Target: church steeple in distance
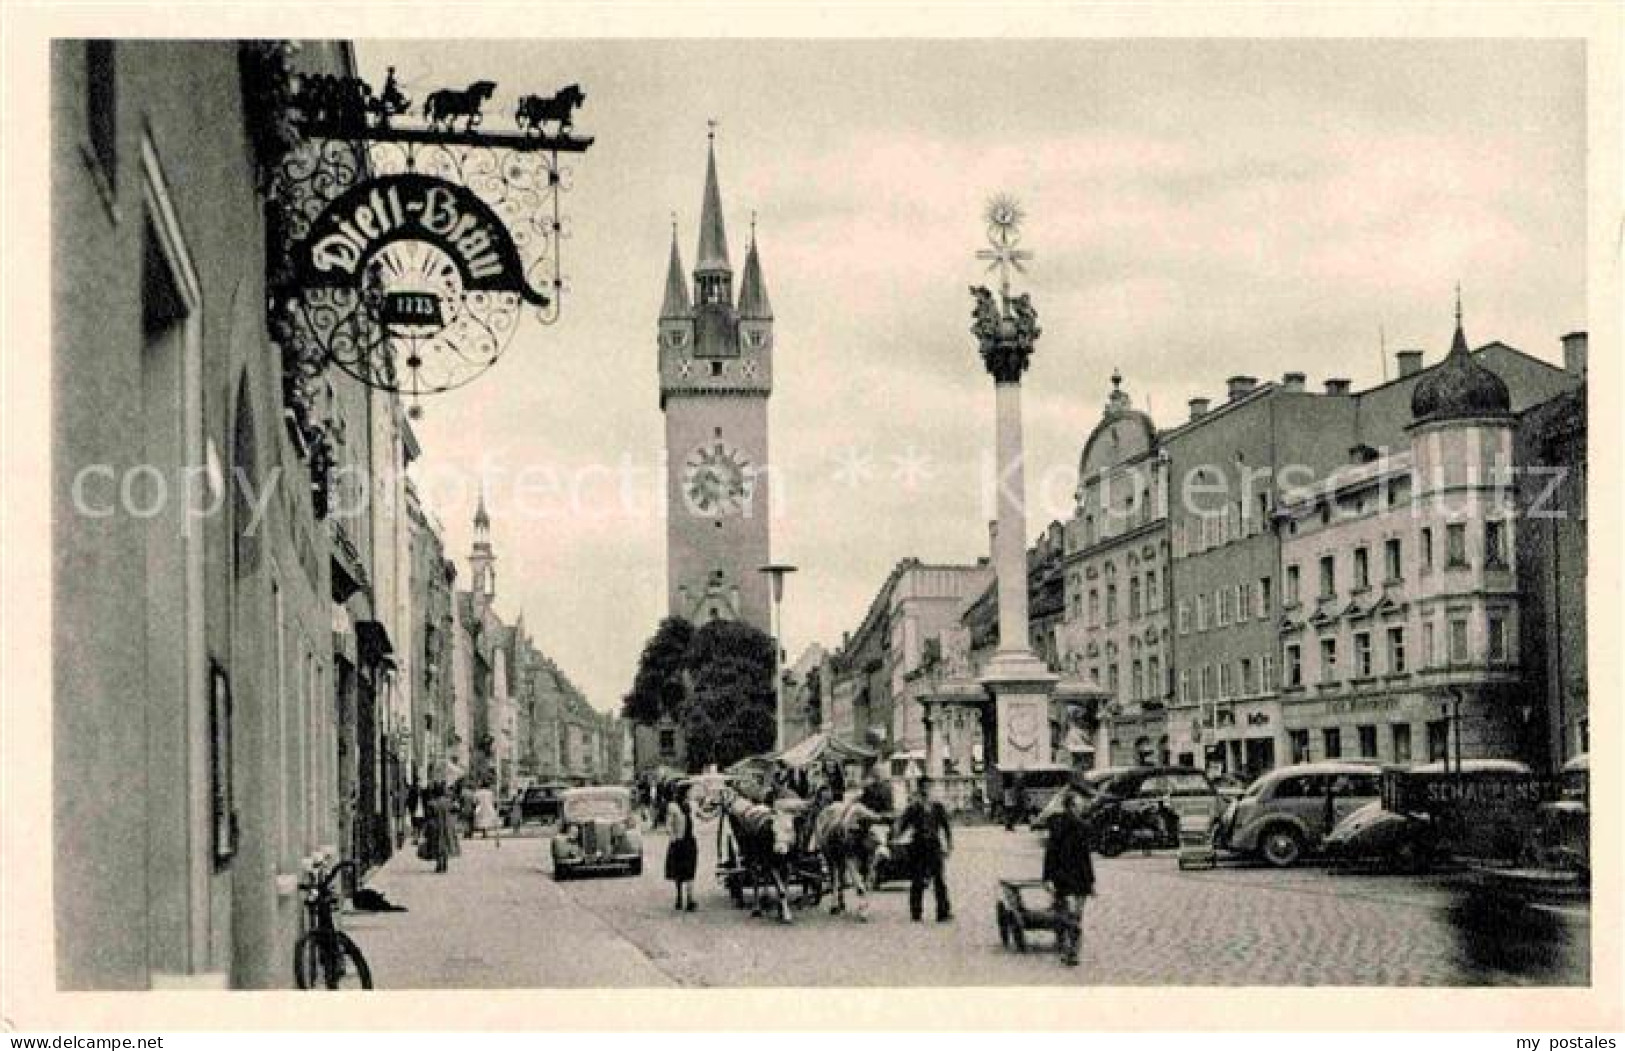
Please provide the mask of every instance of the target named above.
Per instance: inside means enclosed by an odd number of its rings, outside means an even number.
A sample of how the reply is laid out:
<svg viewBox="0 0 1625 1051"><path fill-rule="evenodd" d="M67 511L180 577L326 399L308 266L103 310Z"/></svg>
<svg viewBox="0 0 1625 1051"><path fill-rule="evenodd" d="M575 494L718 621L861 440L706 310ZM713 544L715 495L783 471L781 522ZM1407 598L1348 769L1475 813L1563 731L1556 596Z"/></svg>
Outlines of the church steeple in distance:
<svg viewBox="0 0 1625 1051"><path fill-rule="evenodd" d="M494 567L495 558L490 535L490 518L486 507L484 490L482 484L473 521L474 537L470 557L471 579L471 590L476 597L488 602L493 599L495 590Z"/></svg>

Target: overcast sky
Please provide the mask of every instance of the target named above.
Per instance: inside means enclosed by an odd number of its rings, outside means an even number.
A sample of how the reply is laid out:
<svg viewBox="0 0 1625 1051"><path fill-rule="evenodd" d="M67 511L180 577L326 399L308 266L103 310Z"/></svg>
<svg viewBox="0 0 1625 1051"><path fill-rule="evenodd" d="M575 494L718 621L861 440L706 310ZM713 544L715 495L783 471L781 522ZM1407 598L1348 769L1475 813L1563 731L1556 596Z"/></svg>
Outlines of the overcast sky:
<svg viewBox="0 0 1625 1051"><path fill-rule="evenodd" d="M1025 383L1030 533L1068 512L1079 453L1118 367L1135 402L1169 427L1198 394L1221 398L1228 375L1344 377L1366 387L1385 378L1379 348L1424 347L1430 364L1449 346L1454 283L1462 282L1469 340L1501 340L1555 363L1561 334L1584 326L1584 58L1580 43L1501 41L1333 42L1161 41L903 42L684 42L362 43L357 54L374 85L393 62L419 106L427 89L490 78L499 84L486 126L506 125L516 97L579 82L588 95L576 127L598 141L573 167L564 318L551 328L527 323L497 367L471 386L426 402L419 428L428 497L465 575L476 477L488 475L501 612L517 614L599 708L614 708L629 684L641 646L665 610L664 523L655 515L663 437L655 374L656 326L674 210L686 267L693 267L708 118L716 118L719 174L735 271L741 270L752 210L776 322L776 387L770 406L772 461L784 487L773 525L774 558L802 567L787 589L784 638L793 658L809 642L839 643L899 558L970 561L987 549L984 458L992 439L993 390L970 337L968 284L982 281L983 204L1001 190L1022 201L1034 263L1017 287L1031 292L1045 331ZM533 492L522 516L510 480L525 467L578 483L583 503ZM641 480L629 502L602 468Z"/></svg>

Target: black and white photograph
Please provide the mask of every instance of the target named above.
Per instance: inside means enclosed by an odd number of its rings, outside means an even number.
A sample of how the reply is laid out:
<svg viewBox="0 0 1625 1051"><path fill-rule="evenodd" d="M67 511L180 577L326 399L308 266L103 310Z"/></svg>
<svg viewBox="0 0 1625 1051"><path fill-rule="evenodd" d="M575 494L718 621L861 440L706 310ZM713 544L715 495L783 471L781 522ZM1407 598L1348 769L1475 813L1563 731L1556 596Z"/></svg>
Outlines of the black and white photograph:
<svg viewBox="0 0 1625 1051"><path fill-rule="evenodd" d="M1618 558L1589 567L1618 478L1590 476L1591 354L1618 383L1618 301L1618 213L1599 210L1599 155L1618 173L1618 126L1597 130L1599 69L1618 60L1619 9L1573 4L1570 31L1474 32L1472 7L1437 9L1425 33L1127 31L1018 32L990 7L874 33L850 9L767 33L762 13L719 7L649 23L576 11L567 32L547 32L547 5L486 9L474 27L374 4L367 20L207 18L110 34L82 16L33 39L41 121L30 210L36 343L7 341L39 379L32 447L7 439L10 474L31 470L40 544L7 538L9 655L29 648L42 689L8 688L6 761L8 865L39 897L7 896L8 958L27 910L33 985L56 994L151 992L352 994L286 1002L365 1005L373 992L833 992L1074 991L1079 1012L1125 988L1170 993L1167 1028L1187 992L1278 1004L1306 989L1591 993L1618 978L1618 660L1602 623L1619 594ZM1573 1024L1620 1027L1618 989L1578 1010ZM26 561L38 629L12 618ZM1600 660L1604 715L1593 729L1589 684ZM1507 1026L1513 1008L1443 1026Z"/></svg>

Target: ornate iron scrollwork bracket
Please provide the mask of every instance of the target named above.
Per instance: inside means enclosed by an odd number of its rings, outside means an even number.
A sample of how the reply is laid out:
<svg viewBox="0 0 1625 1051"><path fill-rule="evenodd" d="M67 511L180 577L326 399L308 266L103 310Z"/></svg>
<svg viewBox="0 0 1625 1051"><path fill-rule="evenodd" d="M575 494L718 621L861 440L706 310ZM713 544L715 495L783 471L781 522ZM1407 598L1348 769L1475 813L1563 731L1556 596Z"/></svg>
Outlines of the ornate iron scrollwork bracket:
<svg viewBox="0 0 1625 1051"><path fill-rule="evenodd" d="M557 321L564 287L560 247L569 234L559 203L570 177L560 155L585 152L594 141L571 132L572 113L586 98L574 84L551 97L525 96L516 110L516 133L484 132L481 109L496 87L489 80L428 95L418 124L402 122L413 106L390 74L381 94L359 79L317 75L292 78L286 137L270 179L270 328L284 353L291 412L307 414L329 363L371 387L397 392L411 400L415 416L419 397L455 389L477 378L501 356L526 312L546 325Z"/></svg>

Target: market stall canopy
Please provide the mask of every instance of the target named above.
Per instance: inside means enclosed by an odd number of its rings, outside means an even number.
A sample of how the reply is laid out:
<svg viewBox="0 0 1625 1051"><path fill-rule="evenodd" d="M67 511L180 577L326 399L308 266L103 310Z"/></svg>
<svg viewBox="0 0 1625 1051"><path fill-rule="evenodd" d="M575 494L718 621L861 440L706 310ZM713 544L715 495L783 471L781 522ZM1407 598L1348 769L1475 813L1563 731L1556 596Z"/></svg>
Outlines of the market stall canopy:
<svg viewBox="0 0 1625 1051"><path fill-rule="evenodd" d="M817 733L779 754L776 760L788 767L801 768L815 764L829 758L866 762L874 760L877 754L874 750L857 745L826 733Z"/></svg>

